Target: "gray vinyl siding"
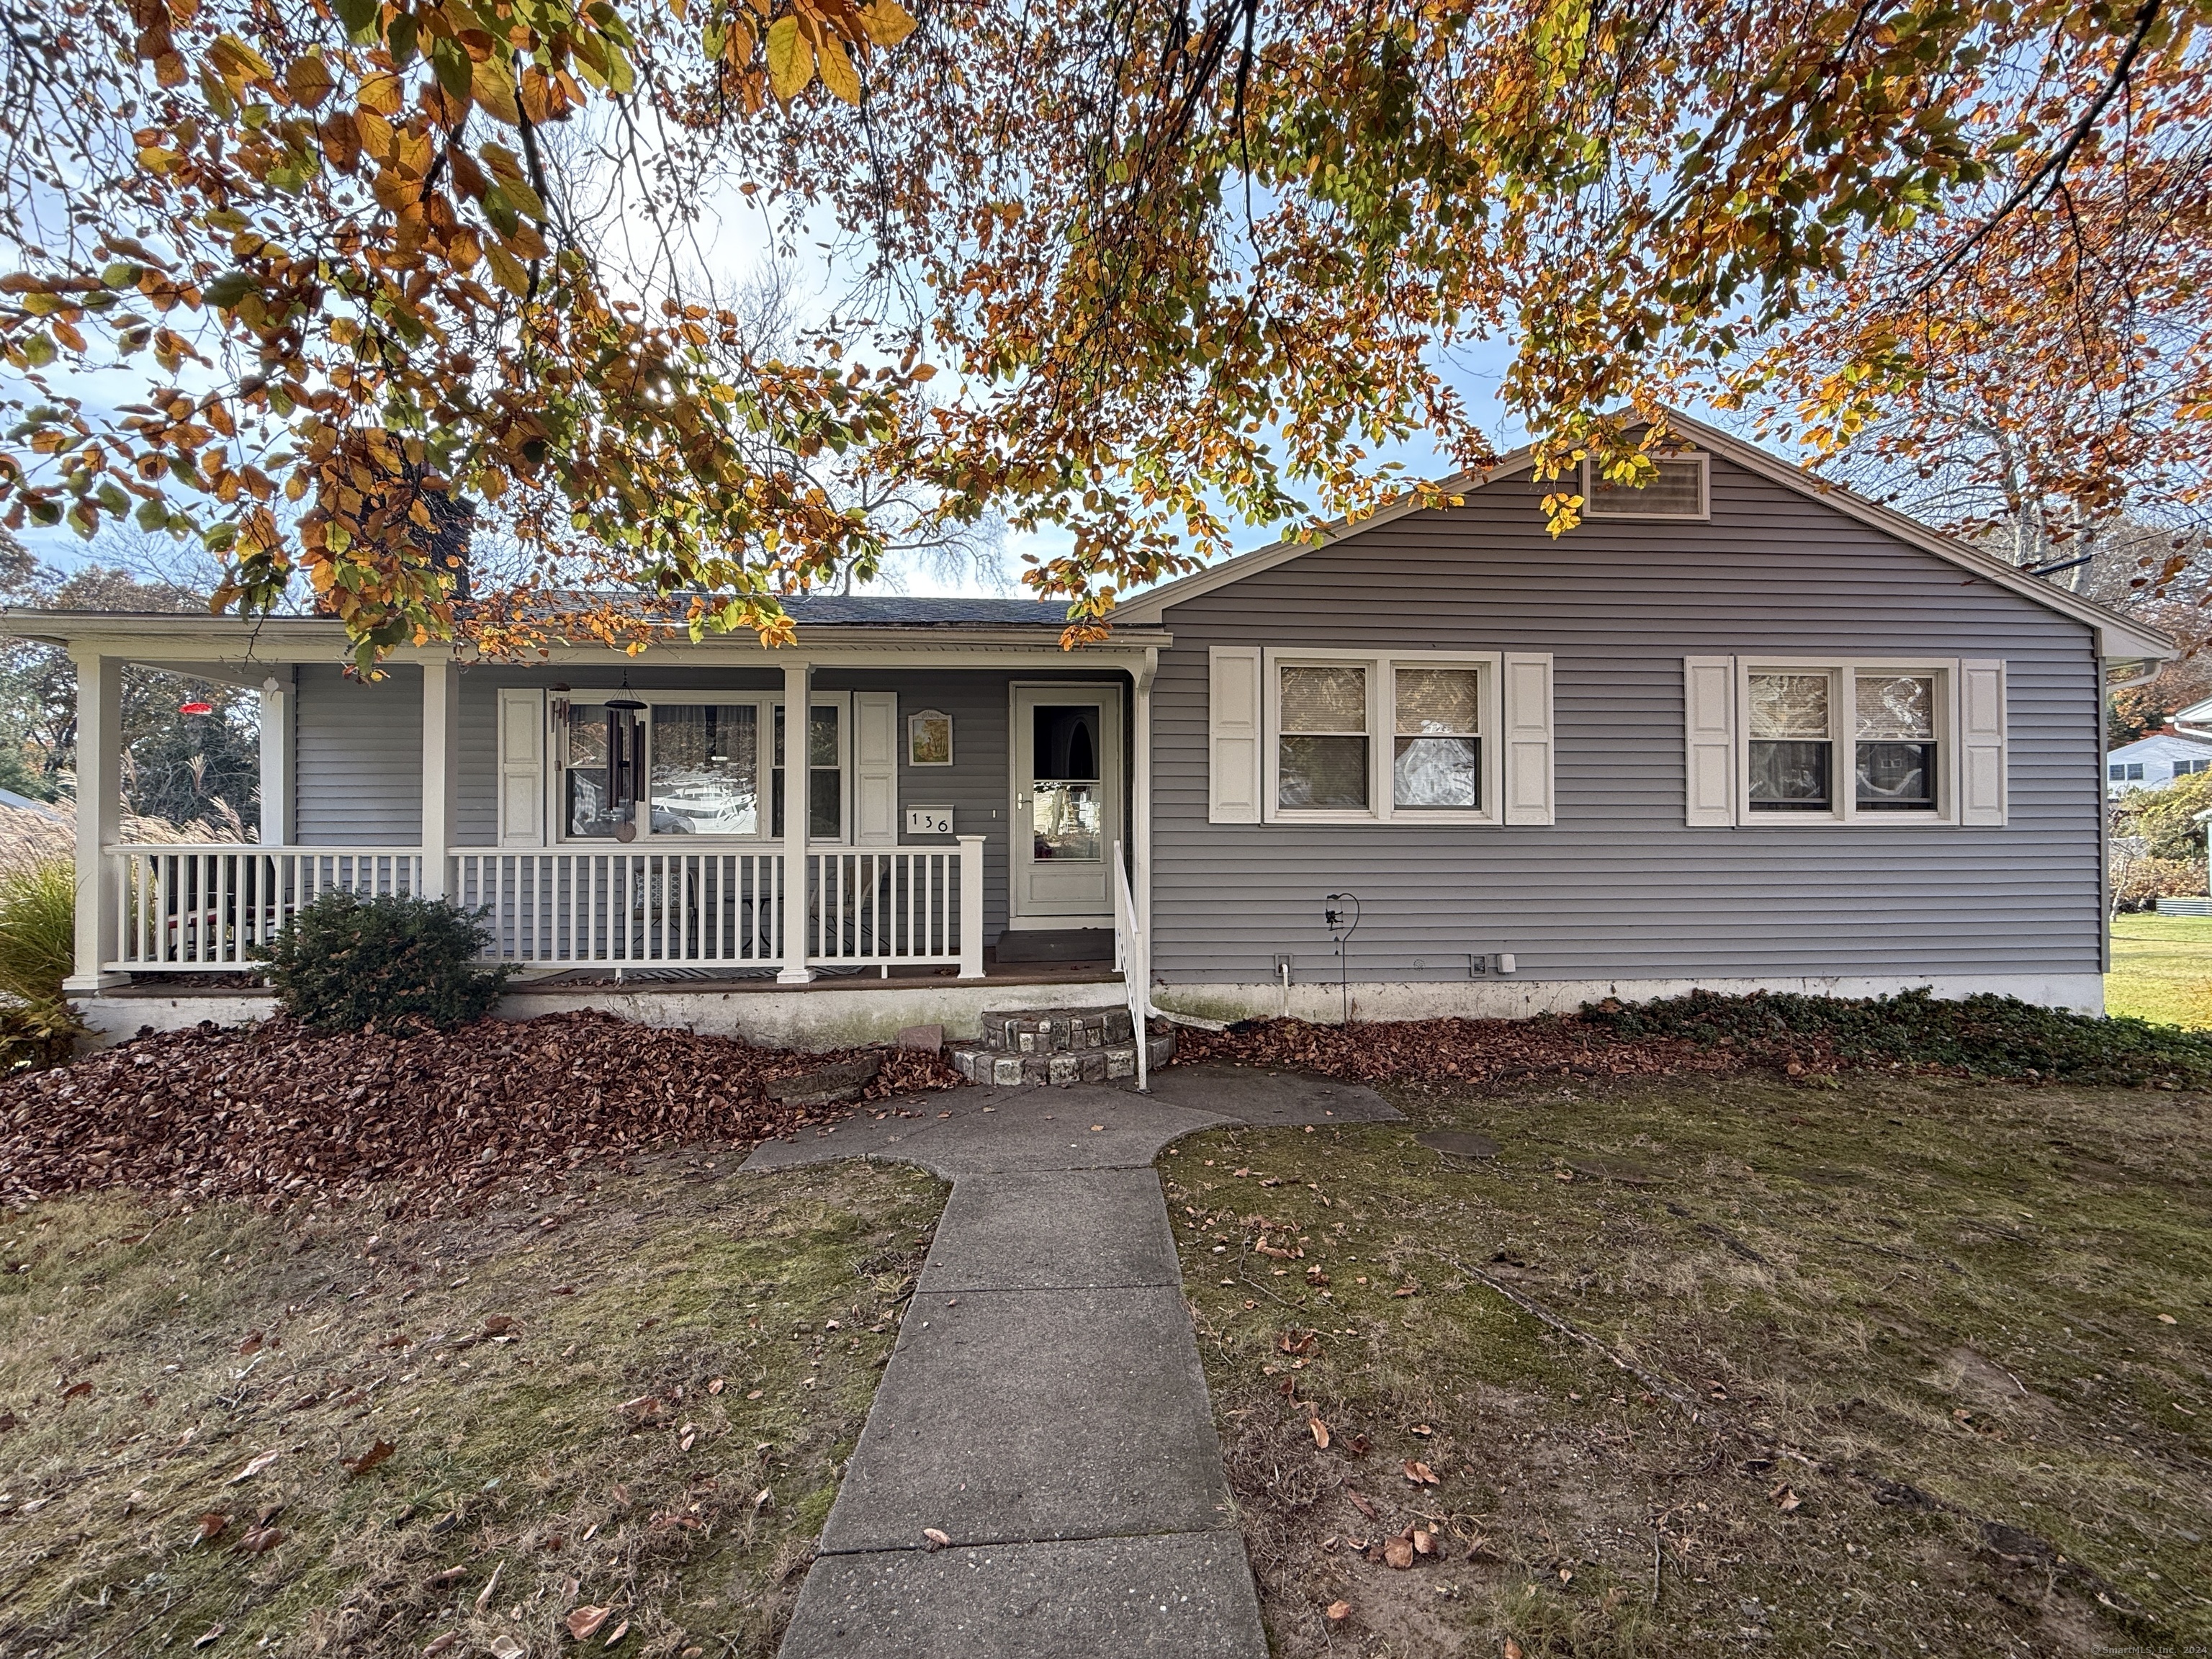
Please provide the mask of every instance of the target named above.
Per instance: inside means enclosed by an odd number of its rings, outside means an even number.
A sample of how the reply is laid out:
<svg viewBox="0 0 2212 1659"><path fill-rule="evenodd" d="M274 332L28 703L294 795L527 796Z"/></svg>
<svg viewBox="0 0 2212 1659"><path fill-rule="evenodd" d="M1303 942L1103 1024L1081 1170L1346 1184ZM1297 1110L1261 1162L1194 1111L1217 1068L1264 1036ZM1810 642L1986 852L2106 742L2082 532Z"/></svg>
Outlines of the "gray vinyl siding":
<svg viewBox="0 0 2212 1659"><path fill-rule="evenodd" d="M295 838L301 845L414 846L421 841L422 673L418 666L396 665L375 684L351 680L335 665L305 665L296 670Z"/></svg>
<svg viewBox="0 0 2212 1659"><path fill-rule="evenodd" d="M1153 965L1170 981L1251 982L1274 979L1277 953L1293 955L1299 980L1333 975L1322 895L1352 890L1364 908L1350 969L1353 979L1464 980L1468 953L1513 951L1522 979L2097 973L2101 969L2099 670L2089 629L1806 498L1716 459L1710 523L1600 520L1552 539L1525 484L1473 493L1463 507L1395 520L1173 607L1154 695ZM1207 823L1207 647L1213 645L1532 651L1554 655L1556 823L1548 827L1214 825ZM1685 825L1684 656L1775 654L2002 658L2008 665L2009 817L2004 829L1806 824L1692 830Z"/></svg>

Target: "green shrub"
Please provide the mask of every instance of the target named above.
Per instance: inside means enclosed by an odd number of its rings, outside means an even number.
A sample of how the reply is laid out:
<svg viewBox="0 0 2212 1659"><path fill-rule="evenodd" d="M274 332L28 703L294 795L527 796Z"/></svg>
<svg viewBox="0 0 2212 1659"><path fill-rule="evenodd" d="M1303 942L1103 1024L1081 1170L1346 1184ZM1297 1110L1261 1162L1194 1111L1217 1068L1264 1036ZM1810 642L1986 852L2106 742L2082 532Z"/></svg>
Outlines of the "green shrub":
<svg viewBox="0 0 2212 1659"><path fill-rule="evenodd" d="M484 969L474 960L489 939L477 916L435 899L397 895L363 899L337 889L299 908L264 951L267 977L286 1010L311 1027L328 1030L388 1030L416 1025L442 1029L478 1019L490 1012L512 968Z"/></svg>
<svg viewBox="0 0 2212 1659"><path fill-rule="evenodd" d="M1704 992L1631 1006L1611 1001L1583 1006L1583 1017L1625 1036L1662 1035L1714 1045L1726 1039L1749 1052L1784 1054L1814 1044L1850 1063L1937 1066L1972 1075L2010 1079L2037 1078L2127 1086L2169 1082L2196 1087L2212 1086L2212 1036L2131 1018L2097 1018L2057 1011L2011 998L1984 994L1954 1000L1937 999L1923 988L1893 997L1837 999L1783 994L1726 996Z"/></svg>

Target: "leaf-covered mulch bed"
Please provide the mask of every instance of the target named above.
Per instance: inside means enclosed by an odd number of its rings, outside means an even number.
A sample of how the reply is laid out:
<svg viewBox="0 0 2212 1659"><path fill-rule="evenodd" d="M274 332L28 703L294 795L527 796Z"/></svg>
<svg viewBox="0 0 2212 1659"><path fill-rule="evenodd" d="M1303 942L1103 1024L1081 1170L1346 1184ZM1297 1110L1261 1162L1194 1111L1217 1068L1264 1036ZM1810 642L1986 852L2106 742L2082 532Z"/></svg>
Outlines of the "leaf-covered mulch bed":
<svg viewBox="0 0 2212 1659"><path fill-rule="evenodd" d="M1950 1001L1919 990L1893 997L1846 1000L1785 994L1728 996L1703 992L1638 1006L1610 1001L1585 1006L1577 1016L1522 1020L1452 1018L1332 1026L1287 1020L1243 1023L1222 1033L1186 1029L1178 1033L1178 1058L1297 1070L1363 1080L1508 1085L1552 1076L1649 1077L1773 1067L1800 1081L1826 1080L1844 1067L1875 1067L2019 1081L2169 1088L2212 1086L2212 1036L2126 1018L2092 1018L1988 994Z"/></svg>
<svg viewBox="0 0 2212 1659"><path fill-rule="evenodd" d="M269 1202L358 1197L378 1187L411 1209L477 1202L503 1182L559 1181L580 1164L617 1162L657 1146L710 1139L746 1145L842 1117L848 1108L775 1103L766 1092L772 1083L878 1051L800 1052L759 1048L734 1039L643 1026L588 1011L516 1022L487 1019L447 1032L318 1034L282 1018L251 1028L200 1027L137 1039L54 1070L23 1075L0 1085L0 1195L13 1199L131 1185L189 1198L235 1197ZM938 1054L886 1049L866 1098L957 1085L959 1078Z"/></svg>
<svg viewBox="0 0 2212 1659"><path fill-rule="evenodd" d="M1325 1025L1282 1019L1243 1023L1221 1033L1185 1027L1177 1031L1178 1063L1226 1063L1310 1073L1354 1080L1508 1085L1548 1078L1720 1074L1742 1069L1753 1059L1738 1047L1711 1047L1673 1036L1624 1037L1601 1025L1573 1017L1531 1019L1441 1019Z"/></svg>

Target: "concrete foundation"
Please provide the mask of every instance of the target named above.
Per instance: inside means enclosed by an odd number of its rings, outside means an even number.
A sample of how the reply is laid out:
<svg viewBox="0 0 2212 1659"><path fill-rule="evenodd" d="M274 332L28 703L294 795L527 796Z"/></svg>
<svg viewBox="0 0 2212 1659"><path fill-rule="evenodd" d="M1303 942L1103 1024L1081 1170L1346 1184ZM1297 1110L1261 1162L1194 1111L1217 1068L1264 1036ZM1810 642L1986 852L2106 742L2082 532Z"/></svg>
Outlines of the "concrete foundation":
<svg viewBox="0 0 2212 1659"><path fill-rule="evenodd" d="M1348 988L1352 1018L1356 1021L1441 1018L1516 1018L1567 1013L1610 997L1626 1003L1678 997L1698 988L1730 996L1761 991L1845 998L1892 995L1925 987L1946 1000L1988 993L2087 1015L2104 1012L2102 976L2090 974L2038 975L1680 979L1676 980L1524 980L1507 975L1459 981L1352 981ZM1330 1024L1340 1020L1340 989L1335 982L1263 983L1166 984L1154 987L1153 1003L1160 1009L1221 1020L1288 1017Z"/></svg>

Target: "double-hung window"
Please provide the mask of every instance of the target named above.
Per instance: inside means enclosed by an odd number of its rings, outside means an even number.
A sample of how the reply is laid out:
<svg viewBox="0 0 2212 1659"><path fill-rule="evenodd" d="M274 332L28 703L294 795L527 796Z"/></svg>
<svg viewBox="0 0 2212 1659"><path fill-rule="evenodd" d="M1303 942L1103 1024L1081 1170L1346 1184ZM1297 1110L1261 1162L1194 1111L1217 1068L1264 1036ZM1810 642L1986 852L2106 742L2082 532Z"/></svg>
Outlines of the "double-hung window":
<svg viewBox="0 0 2212 1659"><path fill-rule="evenodd" d="M1742 683L1744 821L1778 823L1830 820L1953 821L1956 811L1955 668L1950 665L1760 663L1747 661Z"/></svg>
<svg viewBox="0 0 2212 1659"><path fill-rule="evenodd" d="M1493 818L1498 785L1484 733L1496 723L1497 659L1427 653L1326 656L1269 652L1267 667L1268 756L1265 817L1270 821L1483 821Z"/></svg>

